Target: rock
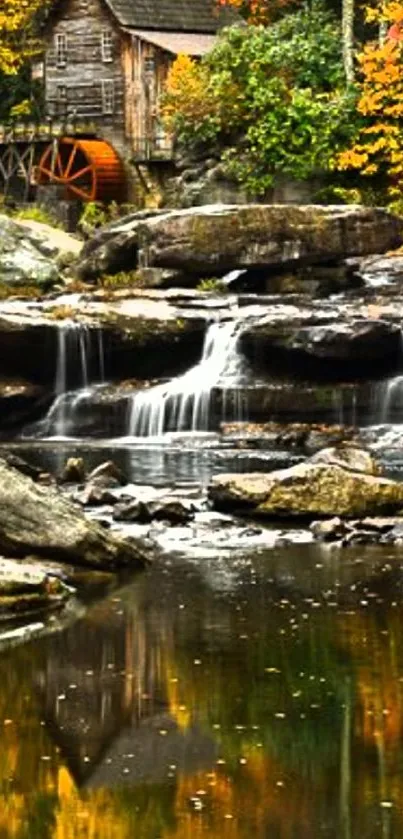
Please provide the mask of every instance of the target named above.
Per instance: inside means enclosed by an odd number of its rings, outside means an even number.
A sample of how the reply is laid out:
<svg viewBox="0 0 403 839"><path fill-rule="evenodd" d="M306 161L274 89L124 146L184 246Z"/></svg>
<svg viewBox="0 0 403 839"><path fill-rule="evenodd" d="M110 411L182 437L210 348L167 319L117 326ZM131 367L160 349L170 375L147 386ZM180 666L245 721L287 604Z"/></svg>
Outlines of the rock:
<svg viewBox="0 0 403 839"><path fill-rule="evenodd" d="M333 463L312 462L312 459L285 469L265 474L261 473L241 474L227 474L215 476L211 481L208 492L211 501L216 509L244 512L254 516L273 518L280 517L303 517L307 518L336 516L352 518L363 516L394 513L403 507L403 484L361 472L355 472Z"/></svg>
<svg viewBox="0 0 403 839"><path fill-rule="evenodd" d="M168 212L146 220L138 226L137 233L141 264L186 271L205 277L209 272L220 273L241 268L260 268L296 263L311 264L345 258L349 256L384 252L402 242L403 221L381 209L360 206L282 205L262 205L252 204L240 206L219 204Z"/></svg>
<svg viewBox="0 0 403 839"><path fill-rule="evenodd" d="M156 501L148 502L146 506L152 520L164 521L174 525L186 524L195 516L191 508L177 498L163 498Z"/></svg>
<svg viewBox="0 0 403 839"><path fill-rule="evenodd" d="M220 432L224 438L253 448L272 449L286 448L303 452L307 454L311 454L328 447L347 442L354 442L358 447L363 442L360 437L360 432L354 426L332 425L321 425L313 423L280 423L274 422L260 423L242 422L222 423L220 427Z"/></svg>
<svg viewBox="0 0 403 839"><path fill-rule="evenodd" d="M73 500L85 507L86 506L112 506L116 504L117 499L109 489L99 486L95 484L89 483L81 491L74 493Z"/></svg>
<svg viewBox="0 0 403 839"><path fill-rule="evenodd" d="M112 570L125 565L145 565L147 557L129 543L115 538L94 522L87 520L77 506L62 495L57 489L39 486L29 478L6 464L5 460L0 460L0 550L9 556L23 557L30 553L60 561Z"/></svg>
<svg viewBox="0 0 403 839"><path fill-rule="evenodd" d="M51 473L47 472L40 472L40 473L37 479L39 484L46 486L50 486L55 484L55 479Z"/></svg>
<svg viewBox="0 0 403 839"><path fill-rule="evenodd" d="M339 540L343 536L344 536L348 527L345 522L338 517L334 517L334 518L322 521L315 521L310 524L310 529L316 538L320 541L326 542Z"/></svg>
<svg viewBox="0 0 403 839"><path fill-rule="evenodd" d="M58 577L51 574L38 563L33 561L23 563L13 560L0 557L0 620L9 619L18 615L51 609L61 606L72 592Z"/></svg>
<svg viewBox="0 0 403 839"><path fill-rule="evenodd" d="M372 530L382 534L393 530L396 528L403 527L403 519L399 517L369 517L361 520L351 522L351 525L357 528L361 527L368 530Z"/></svg>
<svg viewBox="0 0 403 839"><path fill-rule="evenodd" d="M114 508L113 513L113 520L121 522L135 522L143 524L149 523L151 519L146 503L138 500L130 500L130 501L118 503Z"/></svg>
<svg viewBox="0 0 403 839"><path fill-rule="evenodd" d="M25 380L21 378L3 379L0 382L0 427L8 432L13 431L24 423L29 422L41 409L43 410L48 404L50 394L46 389L37 384ZM5 359L2 357L2 366L4 371L5 365Z"/></svg>
<svg viewBox="0 0 403 839"><path fill-rule="evenodd" d="M66 462L59 479L61 483L82 483L85 479L85 467L83 458L79 457L70 457Z"/></svg>
<svg viewBox="0 0 403 839"><path fill-rule="evenodd" d="M105 487L118 485L122 486L128 483L127 479L122 471L113 461L109 460L100 464L89 473L88 478L88 483L95 485L99 487L103 485Z"/></svg>
<svg viewBox="0 0 403 839"><path fill-rule="evenodd" d="M389 543L399 544L403 544L403 520L401 522L395 525L392 529L382 536L380 541L385 544L391 544Z"/></svg>
<svg viewBox="0 0 403 839"><path fill-rule="evenodd" d="M403 225L401 220L381 209L358 206L345 206L253 204L238 205L218 203L181 210L167 210L138 213L125 217L101 230L85 245L80 259L75 266L75 274L86 281L93 281L103 275L133 270L140 266L168 269L201 277L220 274L239 268L262 268L287 264L304 264L327 263L350 256L380 253L398 245L402 240Z"/></svg>
<svg viewBox="0 0 403 839"><path fill-rule="evenodd" d="M18 291L18 287L24 286L37 287L40 291L48 288L60 280L59 271L53 256L49 254L49 249L46 250L44 239L36 233L19 223L6 216L0 215L0 282L13 287Z"/></svg>
<svg viewBox="0 0 403 839"><path fill-rule="evenodd" d="M330 520L312 522L310 530L319 541L331 542L336 541L343 547L355 544L394 543L403 538L403 518L387 517L379 518L367 517L363 519L344 521L336 517Z"/></svg>
<svg viewBox="0 0 403 839"><path fill-rule="evenodd" d="M138 246L137 231L140 223L149 217L164 211L152 210L144 210L125 216L117 221L105 226L95 233L85 244L80 257L74 268L75 275L82 280L89 282L93 282L104 275L111 275L124 271L131 271L137 267L138 263L137 256Z"/></svg>
<svg viewBox="0 0 403 839"><path fill-rule="evenodd" d="M312 455L309 462L313 464L322 464L339 466L350 471L371 475L376 475L380 473L379 465L370 452L350 444L342 444L338 446L322 449L318 452Z"/></svg>
<svg viewBox="0 0 403 839"><path fill-rule="evenodd" d="M219 420L224 413L224 408L241 402L243 411L251 421L265 424L268 419L292 425L318 424L329 426L335 423L357 425L368 421L368 416L372 416L374 411L374 387L372 382L355 382L338 384L310 383L289 378L281 380L251 381L232 389L214 388L211 401L212 415L217 415ZM313 446L317 449L323 446L316 446L313 439Z"/></svg>
<svg viewBox="0 0 403 839"><path fill-rule="evenodd" d="M359 264L359 273L365 279L379 278L381 282L383 278L386 282L389 280L399 280L403 279L403 253L380 254L367 257L361 260Z"/></svg>
<svg viewBox="0 0 403 839"><path fill-rule="evenodd" d="M12 467L35 481L39 481L43 473L40 467L37 467L27 462L13 452L6 452L2 450L1 454L1 458L6 462L8 466Z"/></svg>
<svg viewBox="0 0 403 839"><path fill-rule="evenodd" d="M379 535L375 531L371 530L367 531L363 530L353 530L345 535L342 541L342 547L346 547L363 544L375 544L379 542Z"/></svg>
<svg viewBox="0 0 403 839"><path fill-rule="evenodd" d="M187 524L194 516L193 510L179 499L166 497L155 501L143 502L138 500L126 502L116 505L114 509L113 516L115 521L137 522L145 524L155 520L166 522L173 525Z"/></svg>
<svg viewBox="0 0 403 839"><path fill-rule="evenodd" d="M62 229L53 227L50 225L30 219L19 219L17 224L31 232L31 237L35 242L43 254L50 257L56 258L58 265L68 264L73 257L78 258L83 247L83 241L79 239Z"/></svg>
<svg viewBox="0 0 403 839"><path fill-rule="evenodd" d="M389 323L380 319L360 319L352 318L351 320L330 322L323 325L301 326L292 322L281 324L275 324L268 319L250 325L243 333L240 340L240 346L248 359L256 363L272 365L274 362L287 368L292 366L307 370L318 367L331 372L330 364L340 373L346 373L349 377L363 373L371 375L374 363L386 365L391 368L397 367L401 354L401 329L399 324Z"/></svg>

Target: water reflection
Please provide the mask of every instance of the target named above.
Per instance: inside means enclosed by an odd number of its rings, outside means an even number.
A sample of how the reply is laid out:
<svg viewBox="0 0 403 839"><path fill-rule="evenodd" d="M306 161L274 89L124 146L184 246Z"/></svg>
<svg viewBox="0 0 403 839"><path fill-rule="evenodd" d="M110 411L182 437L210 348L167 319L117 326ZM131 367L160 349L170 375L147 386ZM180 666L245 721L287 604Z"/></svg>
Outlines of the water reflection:
<svg viewBox="0 0 403 839"><path fill-rule="evenodd" d="M0 659L0 720L3 728L0 755L0 837L15 839L160 839L273 837L394 839L403 835L403 607L401 603L401 571L397 554L324 551L306 546L265 554L238 568L236 586L226 587L222 564L218 585L214 561L192 566L165 563L89 609L87 616L61 633L10 651Z"/></svg>
<svg viewBox="0 0 403 839"><path fill-rule="evenodd" d="M106 442L78 441L26 442L7 444L6 449L18 454L29 462L53 474L61 472L68 457L83 457L89 470L111 457L133 483L160 486L193 482L203 487L208 483L213 473L229 471L265 471L286 466L302 458L283 451L256 451L237 449L228 444L223 445L216 435L193 435L192 437L173 434L167 442L127 444L127 439Z"/></svg>

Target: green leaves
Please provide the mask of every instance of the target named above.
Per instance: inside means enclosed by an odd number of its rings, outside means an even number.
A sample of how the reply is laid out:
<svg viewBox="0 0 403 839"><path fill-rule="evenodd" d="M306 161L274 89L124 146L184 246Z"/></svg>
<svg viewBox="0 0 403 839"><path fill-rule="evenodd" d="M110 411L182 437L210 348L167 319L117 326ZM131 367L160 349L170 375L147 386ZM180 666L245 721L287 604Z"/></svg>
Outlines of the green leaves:
<svg viewBox="0 0 403 839"><path fill-rule="evenodd" d="M181 140L187 147L207 140L221 147L228 173L246 186L252 194L262 193L271 186L276 175L283 174L300 180L329 168L331 160L339 148L345 145L354 130L355 120L355 96L345 86L341 47L341 33L337 20L316 2L310 7L285 16L270 27L254 26L233 27L225 31L216 47L202 62L200 71L208 74L208 87L214 106L214 112L209 115L205 113L202 121L183 119L177 110L174 122Z"/></svg>

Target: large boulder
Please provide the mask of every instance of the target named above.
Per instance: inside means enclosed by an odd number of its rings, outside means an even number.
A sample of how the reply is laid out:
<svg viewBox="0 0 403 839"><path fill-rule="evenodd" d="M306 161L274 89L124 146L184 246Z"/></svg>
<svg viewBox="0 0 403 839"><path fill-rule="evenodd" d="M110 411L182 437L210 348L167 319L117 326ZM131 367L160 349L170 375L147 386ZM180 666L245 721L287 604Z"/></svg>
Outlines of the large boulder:
<svg viewBox="0 0 403 839"><path fill-rule="evenodd" d="M213 204L181 210L154 211L133 214L101 230L85 246L74 272L82 279L92 281L105 274L114 274L121 271L131 271L141 266L145 266L180 272L171 281L182 282L184 273L189 283L195 278L221 274L234 269L258 269L282 265L326 263L350 256L361 256L384 252L400 244L403 239L403 220L381 209L356 206L286 205L262 205L258 204L236 205Z"/></svg>
<svg viewBox="0 0 403 839"><path fill-rule="evenodd" d="M146 564L146 557L132 544L114 537L100 525L87 519L78 507L62 495L57 489L38 485L32 479L9 466L4 460L0 459L0 551L10 557L22 557L32 554L74 564L102 568L113 569L126 565Z"/></svg>
<svg viewBox="0 0 403 839"><path fill-rule="evenodd" d="M303 517L307 518L336 516L359 517L369 515L390 514L403 509L403 484L374 475L376 467L372 459L365 452L353 451L347 456L342 452L339 457L328 450L327 454L321 457L317 455L303 463L270 473L226 474L214 476L209 487L209 496L216 509L244 512L261 517Z"/></svg>
<svg viewBox="0 0 403 839"><path fill-rule="evenodd" d="M85 243L81 254L75 266L75 273L81 280L92 282L104 275L112 275L124 271L131 271L137 267L138 261L138 239L137 232L141 222L162 212L157 210L144 210L130 214L99 229Z"/></svg>
<svg viewBox="0 0 403 839"><path fill-rule="evenodd" d="M39 291L49 288L59 280L59 271L56 261L58 250L50 248L47 238L4 215L0 215L0 283L9 285L17 290L20 286L38 287Z"/></svg>
<svg viewBox="0 0 403 839"><path fill-rule="evenodd" d="M266 205L250 204L242 206L212 205L171 212L145 220L137 229L137 240L142 264L185 271L200 275L246 268L262 268L285 264L326 262L354 255L364 255L384 252L400 243L403 236L403 220L381 209L360 206L280 205Z"/></svg>
<svg viewBox="0 0 403 839"><path fill-rule="evenodd" d="M36 220L35 219L18 219L18 225L27 231L27 235L34 244L43 254L56 259L59 265L68 264L74 258L78 258L83 248L83 241L62 229Z"/></svg>

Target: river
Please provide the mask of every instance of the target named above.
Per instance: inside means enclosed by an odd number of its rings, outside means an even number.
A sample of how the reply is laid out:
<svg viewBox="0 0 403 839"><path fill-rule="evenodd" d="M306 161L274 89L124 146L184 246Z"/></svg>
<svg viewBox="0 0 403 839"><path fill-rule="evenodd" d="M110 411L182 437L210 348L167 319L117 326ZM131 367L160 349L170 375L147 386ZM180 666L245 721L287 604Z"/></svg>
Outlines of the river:
<svg viewBox="0 0 403 839"><path fill-rule="evenodd" d="M145 572L86 606L84 614L61 631L2 652L0 660L0 720L3 726L0 772L0 836L10 839L184 839L188 837L251 837L352 839L357 836L392 839L403 834L403 621L401 555L394 548L355 548L344 552L332 547L286 544L240 556L186 557L168 553Z"/></svg>
<svg viewBox="0 0 403 839"><path fill-rule="evenodd" d="M397 839L403 835L403 645L402 556L398 547L349 547L297 544L286 533L269 548L271 529L245 525L244 536L252 539L248 551L230 529L221 531L220 543L185 543L179 530L148 570L80 602L80 609L57 631L2 650L0 658L0 724L3 728L0 756L0 839L251 839ZM216 376L211 374L207 341L195 388L186 374L174 383L146 391L131 405L126 437L113 440L63 440L77 423L80 394L64 399L68 378L59 364L55 389L57 399L35 439L13 441L11 448L51 472L59 471L68 455L83 455L87 469L111 456L134 483L200 493L215 472L271 469L300 459L296 452L236 447L212 434L205 419ZM171 425L193 429L191 437L161 435ZM402 470L401 439L389 468L398 477ZM85 359L85 343L75 331L76 355ZM66 337L61 331L60 358L67 358ZM233 360L233 331L228 331L229 358ZM88 391L88 377L79 382Z"/></svg>

